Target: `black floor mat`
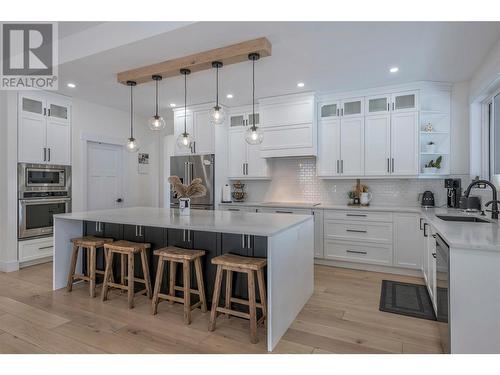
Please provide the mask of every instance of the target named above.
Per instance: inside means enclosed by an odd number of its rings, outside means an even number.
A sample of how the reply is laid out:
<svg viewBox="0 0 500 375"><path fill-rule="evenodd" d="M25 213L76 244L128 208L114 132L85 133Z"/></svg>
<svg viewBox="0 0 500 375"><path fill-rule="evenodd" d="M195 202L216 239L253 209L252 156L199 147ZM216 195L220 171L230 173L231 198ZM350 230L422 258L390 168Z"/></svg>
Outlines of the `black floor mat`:
<svg viewBox="0 0 500 375"><path fill-rule="evenodd" d="M398 282L383 279L382 284L379 310L381 311L430 320L436 320L435 314L433 309L431 300L425 285L421 285L408 283Z"/></svg>

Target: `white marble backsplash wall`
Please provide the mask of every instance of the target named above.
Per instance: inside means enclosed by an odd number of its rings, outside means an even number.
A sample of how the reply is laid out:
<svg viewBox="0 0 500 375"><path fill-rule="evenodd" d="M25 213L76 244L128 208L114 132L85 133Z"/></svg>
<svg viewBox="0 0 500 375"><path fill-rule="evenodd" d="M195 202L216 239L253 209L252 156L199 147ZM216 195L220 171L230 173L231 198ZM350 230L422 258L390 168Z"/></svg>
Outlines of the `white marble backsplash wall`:
<svg viewBox="0 0 500 375"><path fill-rule="evenodd" d="M316 174L316 158L275 158L268 161L272 178L270 181L244 181L248 195L247 201L257 202L268 201L293 201L316 202L338 204L347 204L347 193L355 185L356 179L341 179L329 180L318 178ZM369 186L370 190L373 194L372 205L418 205L418 194L426 190L430 190L435 194L436 206L446 205L446 193L443 179L388 179L361 179L362 183Z"/></svg>

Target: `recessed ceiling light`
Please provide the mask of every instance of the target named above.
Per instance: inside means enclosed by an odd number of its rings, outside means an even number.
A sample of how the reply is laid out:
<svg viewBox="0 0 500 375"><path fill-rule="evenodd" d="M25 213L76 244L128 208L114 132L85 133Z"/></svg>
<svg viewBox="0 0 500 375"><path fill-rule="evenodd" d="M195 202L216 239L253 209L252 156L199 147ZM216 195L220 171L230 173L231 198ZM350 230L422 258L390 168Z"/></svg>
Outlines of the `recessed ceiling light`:
<svg viewBox="0 0 500 375"><path fill-rule="evenodd" d="M72 88L76 88L76 84L74 83L67 83L67 87Z"/></svg>
<svg viewBox="0 0 500 375"><path fill-rule="evenodd" d="M176 106L176 104L175 103L171 103L169 104L171 108L175 108Z"/></svg>
<svg viewBox="0 0 500 375"><path fill-rule="evenodd" d="M390 67L390 72L393 73L395 73L399 71L399 68L397 67L392 67L391 69Z"/></svg>
<svg viewBox="0 0 500 375"><path fill-rule="evenodd" d="M232 99L234 97L233 94L228 94L225 96L229 99Z"/></svg>
<svg viewBox="0 0 500 375"><path fill-rule="evenodd" d="M298 82L300 83L297 83L297 87L301 88L305 86L306 85L302 82Z"/></svg>

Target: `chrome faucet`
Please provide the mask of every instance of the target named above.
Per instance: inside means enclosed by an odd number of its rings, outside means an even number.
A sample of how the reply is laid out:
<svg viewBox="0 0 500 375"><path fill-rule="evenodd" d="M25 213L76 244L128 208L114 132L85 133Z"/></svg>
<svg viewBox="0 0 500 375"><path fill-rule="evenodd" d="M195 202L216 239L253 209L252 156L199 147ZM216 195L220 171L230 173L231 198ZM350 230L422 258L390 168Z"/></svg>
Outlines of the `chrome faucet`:
<svg viewBox="0 0 500 375"><path fill-rule="evenodd" d="M481 184L485 184L490 186L492 190L492 200L486 203L485 205L486 207L490 205L491 203L492 207L492 209L488 212L491 212L491 218L494 219L498 219L499 210L498 205L500 202L497 198L497 190L495 186L490 181L486 180L474 180L467 188L464 193L464 197L468 198L471 190L473 186Z"/></svg>

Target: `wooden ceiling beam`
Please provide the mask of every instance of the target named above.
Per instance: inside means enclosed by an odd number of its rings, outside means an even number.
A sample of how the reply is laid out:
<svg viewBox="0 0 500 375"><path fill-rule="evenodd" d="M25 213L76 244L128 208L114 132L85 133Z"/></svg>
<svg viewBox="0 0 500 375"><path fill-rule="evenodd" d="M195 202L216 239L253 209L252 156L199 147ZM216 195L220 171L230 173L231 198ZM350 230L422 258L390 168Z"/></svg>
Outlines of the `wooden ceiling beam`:
<svg viewBox="0 0 500 375"><path fill-rule="evenodd" d="M194 72L212 69L212 61L220 61L227 65L248 61L248 54L256 52L262 57L270 56L272 51L271 44L267 38L263 37L256 39L250 40L220 48L194 54L126 71L121 72L117 74L117 81L123 84L130 80L135 81L139 84L152 81L152 75L160 75L164 78L176 76L180 76L180 69L187 68Z"/></svg>

